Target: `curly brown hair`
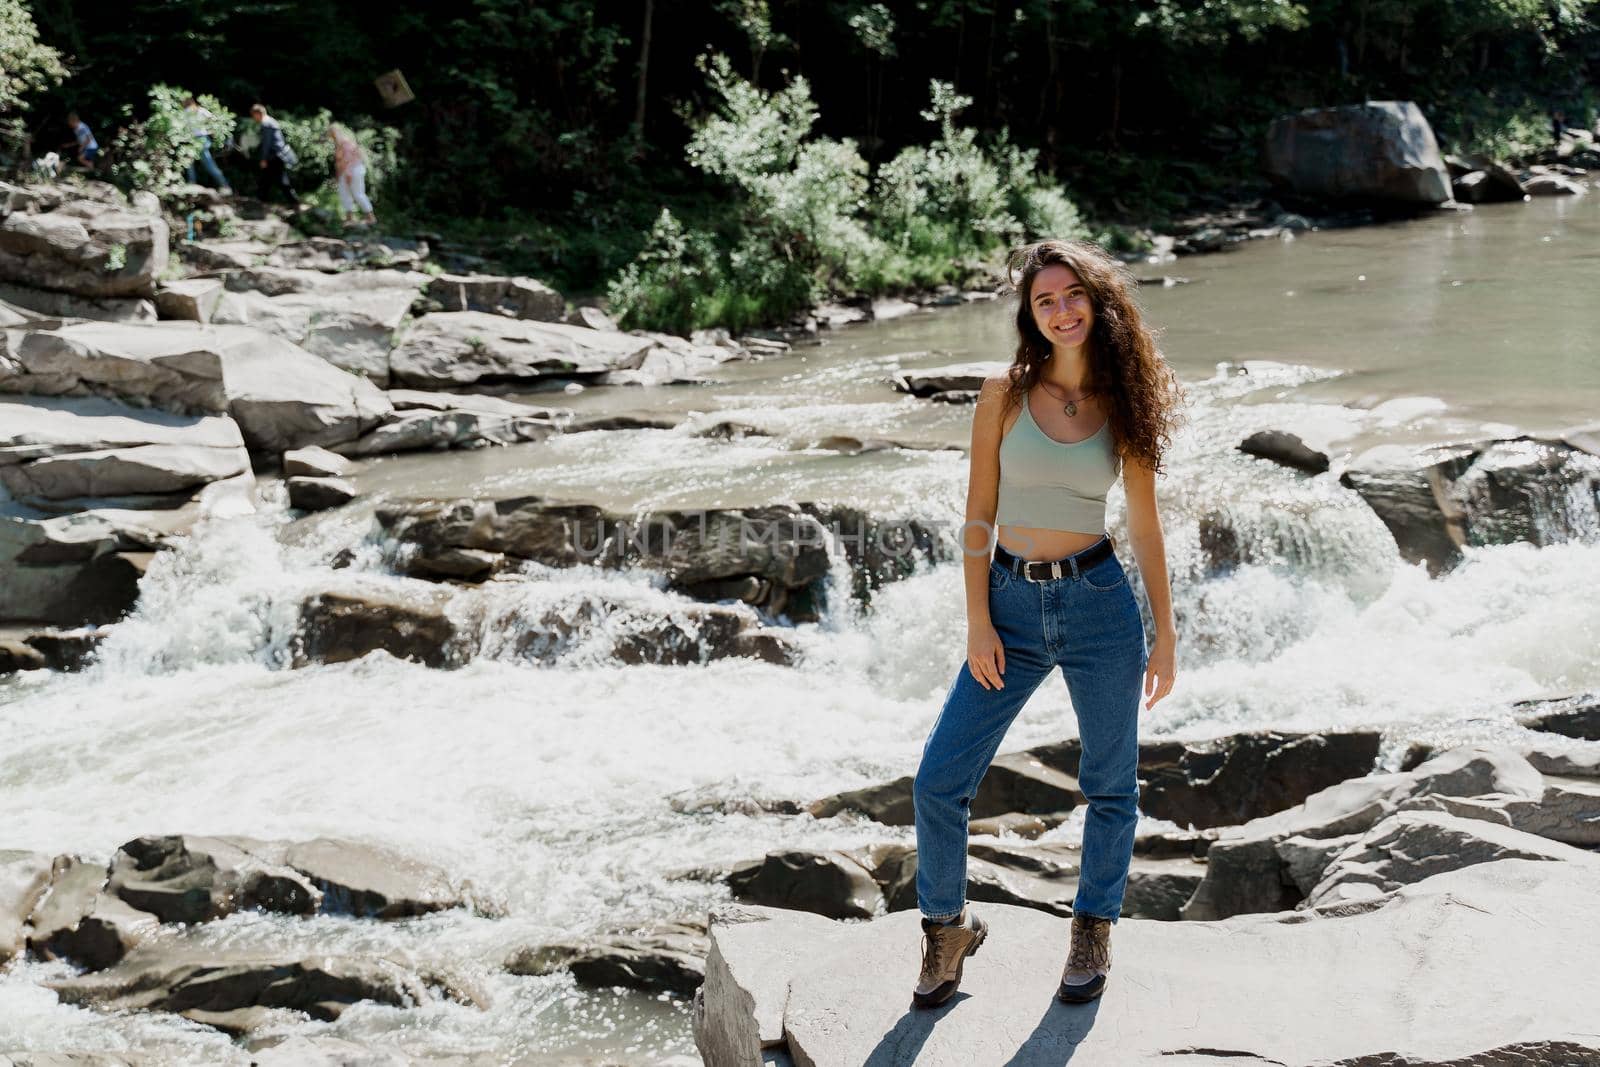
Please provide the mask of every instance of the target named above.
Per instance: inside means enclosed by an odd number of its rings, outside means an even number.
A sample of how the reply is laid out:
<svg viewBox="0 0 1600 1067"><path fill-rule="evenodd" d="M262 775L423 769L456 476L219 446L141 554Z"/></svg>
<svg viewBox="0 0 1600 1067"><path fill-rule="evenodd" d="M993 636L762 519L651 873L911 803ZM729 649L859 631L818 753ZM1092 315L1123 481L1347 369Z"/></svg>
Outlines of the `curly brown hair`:
<svg viewBox="0 0 1600 1067"><path fill-rule="evenodd" d="M1182 416L1183 389L1158 348L1154 331L1145 323L1134 293L1138 285L1128 268L1101 248L1089 242L1049 239L1019 248L1010 257L1008 275L1017 294L1016 323L1018 343L1013 363L1008 369L1007 406L1020 405L1039 381L1053 346L1037 329L1031 310L1032 287L1037 274L1049 265L1062 264L1074 272L1086 290L1095 313L1087 351L1086 389L1106 399L1110 431L1122 460L1134 458L1158 472Z"/></svg>

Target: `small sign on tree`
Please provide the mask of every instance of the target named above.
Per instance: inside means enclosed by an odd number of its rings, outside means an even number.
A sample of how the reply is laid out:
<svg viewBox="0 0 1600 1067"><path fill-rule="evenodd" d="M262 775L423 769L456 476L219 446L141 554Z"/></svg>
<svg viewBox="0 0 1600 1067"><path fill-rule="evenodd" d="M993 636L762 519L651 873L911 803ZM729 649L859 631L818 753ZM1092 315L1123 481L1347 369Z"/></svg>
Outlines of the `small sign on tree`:
<svg viewBox="0 0 1600 1067"><path fill-rule="evenodd" d="M386 106L392 108L413 101L415 97L401 71L396 68L375 78L375 85Z"/></svg>

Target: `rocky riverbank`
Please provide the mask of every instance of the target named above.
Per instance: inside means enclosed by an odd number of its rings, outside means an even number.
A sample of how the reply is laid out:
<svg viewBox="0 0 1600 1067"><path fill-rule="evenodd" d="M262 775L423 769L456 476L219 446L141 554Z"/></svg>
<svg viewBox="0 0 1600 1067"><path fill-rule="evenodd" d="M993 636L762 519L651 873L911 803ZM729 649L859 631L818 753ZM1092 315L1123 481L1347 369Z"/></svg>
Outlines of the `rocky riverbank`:
<svg viewBox="0 0 1600 1067"><path fill-rule="evenodd" d="M1586 901L1600 885L1600 702L1593 694L1527 705L1519 712L1531 731L1526 745L1407 752L1403 771L1375 772L1378 734L1238 735L1202 745L1158 743L1140 747L1141 808L1187 828L1143 833L1136 841L1111 987L1099 1006L1073 1009L1053 1002L1078 870L1077 849L1048 834L1078 807L1074 743L1031 750L999 759L973 798L968 892L996 933L968 966L962 995L938 1013L917 1013L908 1005L918 943L914 912L915 849L900 843L833 853L776 852L722 874L739 903L713 911L705 983L696 999L695 1037L707 1064L965 1062L1046 1063L1074 1053L1096 1063L1168 1062L1223 1050L1263 1062L1338 1063L1589 1062L1600 1057L1587 966L1560 947L1587 930ZM813 802L811 814L902 825L909 820L909 779ZM1503 987L1515 975L1517 1013L1506 1014ZM1152 1000L1187 1008L1150 1012Z"/></svg>

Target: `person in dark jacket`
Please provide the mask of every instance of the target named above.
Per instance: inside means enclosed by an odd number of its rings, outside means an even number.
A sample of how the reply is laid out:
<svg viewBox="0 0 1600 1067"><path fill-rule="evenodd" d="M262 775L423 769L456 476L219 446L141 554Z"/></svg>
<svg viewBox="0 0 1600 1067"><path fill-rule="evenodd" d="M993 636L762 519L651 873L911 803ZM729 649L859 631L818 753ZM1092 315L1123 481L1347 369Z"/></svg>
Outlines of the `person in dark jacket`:
<svg viewBox="0 0 1600 1067"><path fill-rule="evenodd" d="M275 193L280 191L287 203L297 206L299 202L290 182L290 169L297 161L278 122L269 115L262 104L256 102L251 109L251 116L260 126L260 140L257 152L258 168L258 196L264 201L270 201Z"/></svg>

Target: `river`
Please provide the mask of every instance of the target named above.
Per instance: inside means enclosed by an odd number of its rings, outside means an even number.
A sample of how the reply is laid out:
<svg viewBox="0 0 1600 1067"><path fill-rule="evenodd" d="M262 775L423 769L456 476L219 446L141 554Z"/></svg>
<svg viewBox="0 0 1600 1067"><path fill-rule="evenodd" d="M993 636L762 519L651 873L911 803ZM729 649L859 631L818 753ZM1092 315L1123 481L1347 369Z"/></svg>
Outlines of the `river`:
<svg viewBox="0 0 1600 1067"><path fill-rule="evenodd" d="M965 648L959 568L945 563L883 588L864 611L839 600L822 621L795 628L805 659L795 668L731 659L694 667L616 666L603 640L583 643L553 667L521 665L494 640L465 668L441 672L378 655L345 665L287 669L298 602L328 580L334 553L355 545L355 566L400 589L371 533L371 501L385 494L463 496L531 493L628 509L813 501L848 503L877 514L959 521L966 457L949 446L848 453L814 446L835 434L960 447L972 409L907 398L887 385L894 371L1008 356L1010 311L1003 301L967 305L839 331L784 358L722 366L714 384L539 394L531 403L683 420L676 429L592 431L528 446L372 460L356 477L364 499L342 510L291 522L280 486L266 486L259 515L214 522L151 568L136 615L116 628L93 667L77 675L26 674L0 684L0 847L106 858L133 836L177 832L296 839L327 835L378 842L438 864L504 904L501 919L455 911L395 924L243 914L169 935L232 949L383 952L453 967L483 988L487 1009L441 1001L413 1010L358 1004L335 1023L287 1023L268 1033L324 1034L426 1056L483 1053L493 1062L645 1063L694 1052L686 1002L577 988L568 976L512 977L498 967L509 948L703 913L726 889L675 873L752 859L775 847L833 848L909 838L909 832L760 813L739 800L807 799L909 773ZM1413 739L1518 737L1504 707L1515 699L1600 685L1600 522L1585 512L1569 544L1480 548L1441 579L1402 561L1384 525L1335 475L1369 450L1559 428L1596 419L1600 397L1600 195L1249 243L1226 254L1139 267L1141 276L1185 275L1187 284L1145 286L1143 298L1193 401L1160 491L1180 623L1180 676L1172 697L1144 716L1144 736L1204 737L1239 729L1378 725L1390 761ZM170 1053L174 1062L246 1064L249 1056L225 1037L166 1015L108 1017L61 1005L41 983L69 972L63 964L22 963L0 975L0 1050L123 1049ZM533 569L498 592L497 636L598 586L623 605L610 624L624 629L676 602L641 573ZM1309 478L1238 453L1240 439L1263 428L1290 429L1332 455L1335 476ZM1066 691L1057 682L1035 694L1003 746L1011 751L1076 733ZM1197 529L1210 513L1223 513L1263 559L1217 576L1203 566ZM733 440L694 434L721 419L765 431Z"/></svg>

